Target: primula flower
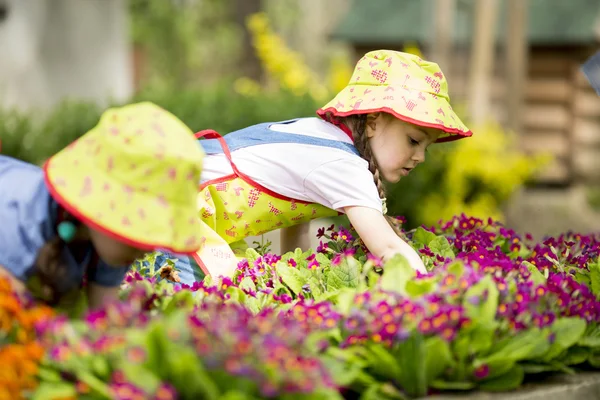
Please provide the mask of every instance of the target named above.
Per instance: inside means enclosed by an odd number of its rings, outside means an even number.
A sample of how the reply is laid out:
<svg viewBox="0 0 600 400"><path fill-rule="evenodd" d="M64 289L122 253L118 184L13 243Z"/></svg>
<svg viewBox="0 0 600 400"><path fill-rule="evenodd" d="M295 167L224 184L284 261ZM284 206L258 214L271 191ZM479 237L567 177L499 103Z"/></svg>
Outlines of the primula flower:
<svg viewBox="0 0 600 400"><path fill-rule="evenodd" d="M317 247L316 252L319 253L326 254L329 247L330 246L326 243L322 243L324 242L320 241L318 246Z"/></svg>
<svg viewBox="0 0 600 400"><path fill-rule="evenodd" d="M371 262L375 267L382 267L383 263L382 259L381 258L376 256L371 253L367 253L367 260Z"/></svg>
<svg viewBox="0 0 600 400"><path fill-rule="evenodd" d="M353 237L348 230L341 226L338 232L338 238L346 243L351 243L354 239Z"/></svg>
<svg viewBox="0 0 600 400"><path fill-rule="evenodd" d="M312 254L305 260L309 261L307 265L307 268L313 270L319 267L320 265L320 264L316 259L316 254Z"/></svg>

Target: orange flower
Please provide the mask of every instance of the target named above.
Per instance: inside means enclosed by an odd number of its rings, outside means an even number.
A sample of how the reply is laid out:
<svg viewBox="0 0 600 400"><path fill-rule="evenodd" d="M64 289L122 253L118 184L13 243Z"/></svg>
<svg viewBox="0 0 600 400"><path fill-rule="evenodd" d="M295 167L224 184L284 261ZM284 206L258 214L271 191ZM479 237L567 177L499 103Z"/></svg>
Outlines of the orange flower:
<svg viewBox="0 0 600 400"><path fill-rule="evenodd" d="M41 305L35 304L16 292L7 278L0 278L0 335L14 341L3 345L0 350L0 400L9 399L23 399L23 393L36 388L38 383L36 379L40 362L44 354L44 350L36 338L34 328L36 324L52 317L54 313L51 308Z"/></svg>

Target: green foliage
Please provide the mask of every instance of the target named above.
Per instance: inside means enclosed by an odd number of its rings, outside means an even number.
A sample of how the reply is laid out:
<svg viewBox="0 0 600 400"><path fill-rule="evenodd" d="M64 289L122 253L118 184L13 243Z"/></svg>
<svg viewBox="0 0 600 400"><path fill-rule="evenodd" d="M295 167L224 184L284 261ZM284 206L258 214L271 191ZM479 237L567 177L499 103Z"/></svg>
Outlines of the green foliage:
<svg viewBox="0 0 600 400"><path fill-rule="evenodd" d="M143 91L126 103L151 101L170 111L195 131L206 129L214 129L224 134L250 125L267 121L276 121L306 116L314 116L317 106L309 96L298 97L287 92L262 93L249 97L233 92L231 82L223 82L202 90L190 90L174 91L153 88ZM94 127L103 111L101 107L92 103L66 101L53 110L41 121L33 115L10 110L0 111L0 137L2 141L2 154L21 159L28 162L39 164ZM123 104L114 103L110 106L118 106Z"/></svg>

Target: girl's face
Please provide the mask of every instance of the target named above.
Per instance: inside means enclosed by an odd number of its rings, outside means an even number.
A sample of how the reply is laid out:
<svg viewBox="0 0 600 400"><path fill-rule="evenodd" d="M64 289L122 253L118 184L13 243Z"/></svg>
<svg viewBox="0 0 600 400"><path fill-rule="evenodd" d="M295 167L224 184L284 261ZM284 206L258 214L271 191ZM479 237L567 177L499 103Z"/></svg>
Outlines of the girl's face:
<svg viewBox="0 0 600 400"><path fill-rule="evenodd" d="M413 168L425 161L425 153L428 146L437 140L441 132L436 129L422 127L402 121L386 113L368 114L366 133L374 156L377 162L380 173L387 182L394 183L398 182L403 176L407 176Z"/></svg>
<svg viewBox="0 0 600 400"><path fill-rule="evenodd" d="M110 237L98 231L88 227L90 239L99 257L106 263L114 267L131 265L136 260L144 256L147 251L134 248Z"/></svg>

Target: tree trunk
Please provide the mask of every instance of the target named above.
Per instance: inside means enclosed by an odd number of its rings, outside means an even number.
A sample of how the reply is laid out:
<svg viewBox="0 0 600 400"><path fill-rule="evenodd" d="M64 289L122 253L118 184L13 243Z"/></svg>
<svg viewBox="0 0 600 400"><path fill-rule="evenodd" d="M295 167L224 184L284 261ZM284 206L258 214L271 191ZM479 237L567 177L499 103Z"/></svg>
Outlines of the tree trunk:
<svg viewBox="0 0 600 400"><path fill-rule="evenodd" d="M252 39L251 34L247 28L246 23L246 18L252 14L256 13L262 10L261 0L235 0L234 3L235 10L234 15L236 23L239 25L243 32L242 45L242 53L240 57L240 71L245 76L258 81L261 79L263 71L260 61L257 56L254 48L252 44Z"/></svg>
<svg viewBox="0 0 600 400"><path fill-rule="evenodd" d="M528 72L527 60L528 56L528 43L527 34L528 0L508 0L507 15L507 29L505 46L506 62L505 78L507 83L506 98L507 115L506 122L507 128L517 133L522 133L524 97L524 88L527 82Z"/></svg>
<svg viewBox="0 0 600 400"><path fill-rule="evenodd" d="M436 0L434 14L434 33L431 48L431 60L439 64L447 79L449 81L451 57L453 46L454 20L456 0Z"/></svg>
<svg viewBox="0 0 600 400"><path fill-rule="evenodd" d="M491 114L491 88L493 68L495 52L495 40L498 0L476 0L475 4L474 23L472 39L469 92L469 96L470 108L469 109L471 121L474 125L482 124Z"/></svg>

